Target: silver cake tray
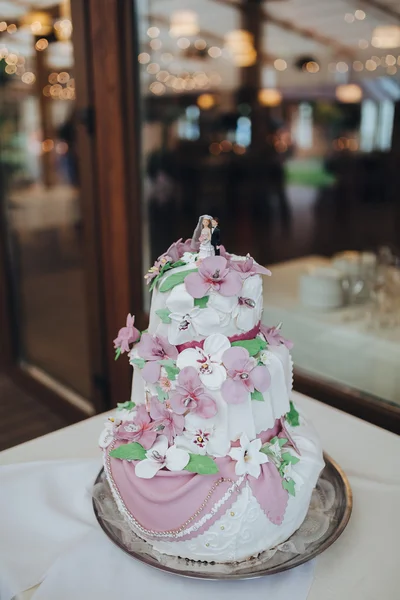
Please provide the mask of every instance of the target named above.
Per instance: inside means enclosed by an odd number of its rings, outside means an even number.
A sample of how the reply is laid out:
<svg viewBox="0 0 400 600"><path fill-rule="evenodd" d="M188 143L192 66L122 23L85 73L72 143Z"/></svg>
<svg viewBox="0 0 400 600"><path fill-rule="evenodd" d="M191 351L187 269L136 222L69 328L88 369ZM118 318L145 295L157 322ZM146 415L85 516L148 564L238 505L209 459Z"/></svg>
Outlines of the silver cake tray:
<svg viewBox="0 0 400 600"><path fill-rule="evenodd" d="M132 532L120 514L114 501L103 470L98 474L93 491L93 507L97 520L108 537L120 548L133 558L149 566L171 573L186 577L214 580L256 578L285 571L305 563L324 551L335 542L344 530L349 520L352 510L352 492L346 476L342 470L328 455L324 454L325 465L313 493L309 509L303 524L287 541L274 548L242 562L218 563L191 560L159 553L149 544Z"/></svg>

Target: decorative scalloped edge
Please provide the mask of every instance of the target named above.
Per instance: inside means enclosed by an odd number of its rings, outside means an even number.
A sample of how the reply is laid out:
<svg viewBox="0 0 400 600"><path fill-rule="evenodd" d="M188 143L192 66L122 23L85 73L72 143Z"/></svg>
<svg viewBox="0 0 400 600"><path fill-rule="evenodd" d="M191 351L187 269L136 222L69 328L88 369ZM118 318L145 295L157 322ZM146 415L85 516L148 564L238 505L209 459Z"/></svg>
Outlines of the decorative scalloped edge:
<svg viewBox="0 0 400 600"><path fill-rule="evenodd" d="M174 532L157 532L146 529L136 520L127 508L124 502L112 475L110 465L110 459L107 448L103 453L103 464L106 476L108 482L114 499L117 505L119 510L127 523L137 535L155 539L166 539L172 541L187 536L201 528L206 522L213 518L216 513L230 498L235 491L239 491L245 479L245 476L240 477L227 491L223 497L218 502L214 504L210 512L206 514L198 521L186 529Z"/></svg>

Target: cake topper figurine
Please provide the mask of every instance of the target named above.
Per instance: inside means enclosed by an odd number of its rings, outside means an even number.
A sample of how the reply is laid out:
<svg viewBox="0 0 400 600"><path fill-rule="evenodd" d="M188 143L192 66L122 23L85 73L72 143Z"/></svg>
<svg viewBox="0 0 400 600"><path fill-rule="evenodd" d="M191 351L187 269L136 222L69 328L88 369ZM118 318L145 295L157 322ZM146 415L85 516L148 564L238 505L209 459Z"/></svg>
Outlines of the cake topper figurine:
<svg viewBox="0 0 400 600"><path fill-rule="evenodd" d="M213 217L212 220L212 226L211 243L214 249L215 255L218 256L220 255L220 248L221 242L220 237L219 218L217 217Z"/></svg>
<svg viewBox="0 0 400 600"><path fill-rule="evenodd" d="M211 256L214 256L215 252L214 247L211 242L212 232L212 222L213 218L209 215L202 215L200 217L192 238L191 248L194 250L199 252L199 259L204 259Z"/></svg>

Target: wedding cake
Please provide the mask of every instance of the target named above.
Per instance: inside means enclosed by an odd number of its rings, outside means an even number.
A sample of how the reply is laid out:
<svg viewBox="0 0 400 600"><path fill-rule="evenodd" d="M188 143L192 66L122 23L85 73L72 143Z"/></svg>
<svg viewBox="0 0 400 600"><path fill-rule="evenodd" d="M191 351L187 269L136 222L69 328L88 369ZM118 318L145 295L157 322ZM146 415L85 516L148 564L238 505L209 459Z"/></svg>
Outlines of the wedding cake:
<svg viewBox="0 0 400 600"><path fill-rule="evenodd" d="M287 540L301 525L308 510L312 492L323 466L322 450L315 431L291 400L292 378L291 343L281 335L280 327L262 325L263 299L263 277L271 274L249 256L243 257L228 254L221 245L219 255L199 259L196 242L178 240L159 258L145 277L153 293L148 331L138 332L131 314L115 340L116 356L127 353L134 371L131 399L119 405L114 417L108 419L99 441L104 454L105 473L115 501L129 528L159 552L192 560L226 562L246 560Z"/></svg>

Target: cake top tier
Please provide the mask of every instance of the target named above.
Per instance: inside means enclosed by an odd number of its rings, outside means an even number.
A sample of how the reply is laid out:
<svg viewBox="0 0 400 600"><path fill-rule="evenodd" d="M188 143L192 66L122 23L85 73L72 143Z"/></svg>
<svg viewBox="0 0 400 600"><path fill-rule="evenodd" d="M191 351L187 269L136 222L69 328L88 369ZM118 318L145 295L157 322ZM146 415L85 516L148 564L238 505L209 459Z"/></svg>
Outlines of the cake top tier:
<svg viewBox="0 0 400 600"><path fill-rule="evenodd" d="M256 263L254 259L248 255L244 257L227 253L224 246L212 243L215 239L220 240L220 234L212 239L218 227L216 222L202 216L192 238L185 241L178 240L157 260L145 277L153 294L150 316L149 333L164 335L172 345L180 345L203 340L208 336L217 331L229 337L241 335L249 331L254 337L258 331L257 327L261 319L263 302L262 293L262 275L271 275L270 271ZM217 227L209 228L206 223L215 223Z"/></svg>

